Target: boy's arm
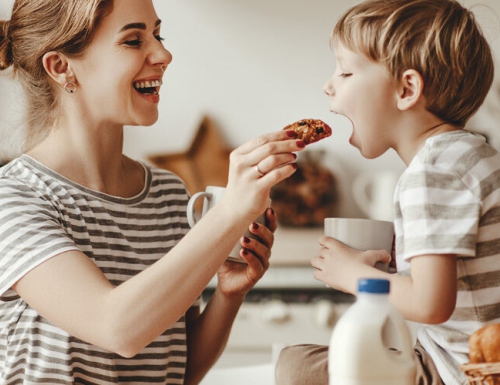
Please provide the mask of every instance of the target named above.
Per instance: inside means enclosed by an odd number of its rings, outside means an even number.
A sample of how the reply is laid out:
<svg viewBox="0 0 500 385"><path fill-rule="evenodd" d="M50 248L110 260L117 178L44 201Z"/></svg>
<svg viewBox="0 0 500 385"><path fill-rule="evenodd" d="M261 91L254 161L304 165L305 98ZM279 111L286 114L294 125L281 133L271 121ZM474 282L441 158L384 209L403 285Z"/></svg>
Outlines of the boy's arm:
<svg viewBox="0 0 500 385"><path fill-rule="evenodd" d="M384 251L361 251L353 249L330 237L321 237L320 242L321 246L320 255L312 259L311 264L317 269L314 273L315 278L334 288L354 294L357 292L357 283L360 278L385 278L391 282L390 301L403 315L406 319L416 322L430 324L441 323L449 319L455 308L457 292L457 271L455 255L426 255L416 256L410 259L411 267L411 276L391 274L374 268L376 262L386 262L390 256Z"/></svg>
<svg viewBox="0 0 500 385"><path fill-rule="evenodd" d="M411 276L390 275L391 284L390 301L403 315L406 319L420 323L435 324L447 321L455 309L457 293L457 271L455 255L424 255L412 257L411 262Z"/></svg>

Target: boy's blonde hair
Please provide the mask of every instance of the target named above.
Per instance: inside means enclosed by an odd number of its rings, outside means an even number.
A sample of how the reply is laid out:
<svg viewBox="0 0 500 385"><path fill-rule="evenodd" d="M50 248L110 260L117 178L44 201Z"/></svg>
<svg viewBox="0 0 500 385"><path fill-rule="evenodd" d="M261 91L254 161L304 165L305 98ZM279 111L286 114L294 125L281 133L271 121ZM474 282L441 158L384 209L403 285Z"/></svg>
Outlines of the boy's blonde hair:
<svg viewBox="0 0 500 385"><path fill-rule="evenodd" d="M477 23L473 14L454 0L369 0L355 6L348 10L337 23L332 34L332 44L340 44L350 50L363 53L370 59L384 65L395 80L400 80L404 71L410 69L418 71L424 79L424 88L423 93L427 101L427 109L445 122L464 127L469 118L477 111L483 102L492 84L494 73L493 59L490 48Z"/></svg>
<svg viewBox="0 0 500 385"><path fill-rule="evenodd" d="M27 150L45 137L49 128L56 122L58 114L58 105L57 94L43 66L43 57L46 52L57 51L68 56L77 55L83 52L90 42L101 19L110 11L113 4L113 0L15 0L13 7L12 15L10 21L0 20L0 71L12 66L15 74L19 79L27 97L27 124L29 130L23 150Z"/></svg>

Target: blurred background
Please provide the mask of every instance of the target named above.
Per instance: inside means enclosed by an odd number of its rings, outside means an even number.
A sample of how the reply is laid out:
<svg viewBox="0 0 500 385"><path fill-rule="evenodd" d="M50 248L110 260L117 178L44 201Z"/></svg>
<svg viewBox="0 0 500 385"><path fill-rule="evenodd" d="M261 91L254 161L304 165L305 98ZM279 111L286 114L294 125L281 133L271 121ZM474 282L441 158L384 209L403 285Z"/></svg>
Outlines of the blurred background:
<svg viewBox="0 0 500 385"><path fill-rule="evenodd" d="M125 153L134 158L147 160L152 156L184 153L191 148L204 118L209 118L220 139L229 150L258 135L282 128L293 121L304 118L320 118L331 125L334 131L332 137L311 147L336 176L338 190L337 209L340 216L356 216L365 215L351 197L352 184L357 175L365 171L391 170L399 174L405 167L392 150L376 160L365 160L348 142L351 130L347 119L329 113L327 97L323 94L323 86L334 70L334 55L329 45L330 32L337 18L355 2L347 0L191 0L185 1L155 0L158 15L163 21L162 32L166 47L172 52L174 59L167 71L161 93L160 118L153 127L131 127L126 129ZM9 159L18 152L18 144L23 135L22 120L22 95L6 71L0 74L0 160ZM497 57L500 51L499 32L500 3L495 0L468 0L463 3L468 6L474 5L474 11L491 43ZM495 86L488 103L471 123L471 128L487 133L494 146L500 141L500 107L498 100L499 86ZM13 0L0 0L0 18L9 18Z"/></svg>
<svg viewBox="0 0 500 385"><path fill-rule="evenodd" d="M328 343L332 327L353 299L314 280L309 260L317 253L323 218L331 216L391 219L392 190L405 165L392 150L377 159L366 160L347 142L352 130L348 120L330 113L323 86L334 71L334 55L329 44L330 33L338 17L355 2L342 0L153 0L160 18L165 45L173 53L173 60L166 73L161 91L160 118L152 127L127 127L124 152L131 157L173 170L183 177L192 193L203 190L207 184L223 185L227 180L228 155L230 150L263 133L281 129L288 124L303 118L320 118L333 127L333 136L314 145L299 157L300 168L294 177L273 189L273 204L280 220L270 269L248 296L237 317L226 351L217 365L226 379L230 367L266 363L265 372L272 384L272 362L283 345L299 343ZM18 154L23 136L23 96L8 71L0 72L0 162L5 162ZM500 84L495 82L484 106L470 122L468 128L486 135L493 146L500 149ZM492 46L496 61L500 52L500 2L496 0L465 0L463 4L471 6ZM0 19L9 18L13 0L0 0ZM212 281L204 293L205 298L210 296L217 283ZM217 376L203 384L224 384ZM258 372L252 368L252 377ZM238 371L238 384L242 377Z"/></svg>

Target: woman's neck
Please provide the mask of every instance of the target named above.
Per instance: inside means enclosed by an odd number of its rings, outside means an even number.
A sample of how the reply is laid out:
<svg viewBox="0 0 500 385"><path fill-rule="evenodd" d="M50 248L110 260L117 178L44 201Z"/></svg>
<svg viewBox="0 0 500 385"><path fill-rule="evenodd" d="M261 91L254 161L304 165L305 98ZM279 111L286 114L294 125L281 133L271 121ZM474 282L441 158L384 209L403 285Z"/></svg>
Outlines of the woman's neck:
<svg viewBox="0 0 500 385"><path fill-rule="evenodd" d="M136 194L142 190L144 182L144 171L141 165L122 155L123 137L123 127L102 127L95 129L87 127L69 126L63 127L59 126L52 129L47 138L28 152L29 155L61 175L77 183L93 190L116 196L128 197Z"/></svg>

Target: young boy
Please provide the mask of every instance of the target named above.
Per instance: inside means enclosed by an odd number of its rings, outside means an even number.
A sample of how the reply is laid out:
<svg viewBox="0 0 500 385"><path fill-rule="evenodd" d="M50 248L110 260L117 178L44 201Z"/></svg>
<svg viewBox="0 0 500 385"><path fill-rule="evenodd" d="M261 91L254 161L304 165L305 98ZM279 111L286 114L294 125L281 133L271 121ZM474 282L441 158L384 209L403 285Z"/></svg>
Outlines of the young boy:
<svg viewBox="0 0 500 385"><path fill-rule="evenodd" d="M468 338L474 331L487 324L500 322L500 156L483 138L464 129L468 120L481 106L492 83L494 70L491 51L471 12L454 0L375 0L362 2L346 12L333 30L332 41L336 55L336 71L325 87L332 112L344 115L352 122L353 130L350 142L367 158L375 158L393 148L407 166L396 188L394 202L397 274L388 274L372 267L378 261L388 262L389 256L379 251L362 252L351 249L331 238L322 237L320 255L312 259L315 278L339 290L355 293L358 279L362 277L389 278L391 286L390 300L406 319L424 324L419 330L415 351L417 370L416 384L461 384L467 381L459 366L468 362ZM327 347L306 345L290 347L282 351L276 370L277 384L328 384Z"/></svg>

